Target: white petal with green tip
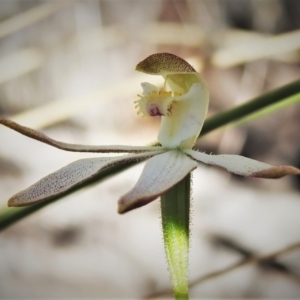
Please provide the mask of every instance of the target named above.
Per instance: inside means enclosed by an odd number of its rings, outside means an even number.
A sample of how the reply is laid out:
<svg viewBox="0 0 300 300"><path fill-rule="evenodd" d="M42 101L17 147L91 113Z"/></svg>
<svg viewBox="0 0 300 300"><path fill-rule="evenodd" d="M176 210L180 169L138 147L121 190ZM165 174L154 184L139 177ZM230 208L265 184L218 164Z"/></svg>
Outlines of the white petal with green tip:
<svg viewBox="0 0 300 300"><path fill-rule="evenodd" d="M94 158L82 159L74 162L43 178L28 188L16 194L9 200L8 205L17 207L31 205L56 197L74 187L79 185L88 180L93 178L101 171L116 164L122 163L124 162L145 159L154 155L161 153L160 151L154 151L141 154L136 154L120 157Z"/></svg>
<svg viewBox="0 0 300 300"><path fill-rule="evenodd" d="M119 200L119 213L124 213L135 208L142 206L154 200L181 180L190 172L197 167L197 163L191 159L179 150L172 150L156 156L148 160L138 181L132 189Z"/></svg>

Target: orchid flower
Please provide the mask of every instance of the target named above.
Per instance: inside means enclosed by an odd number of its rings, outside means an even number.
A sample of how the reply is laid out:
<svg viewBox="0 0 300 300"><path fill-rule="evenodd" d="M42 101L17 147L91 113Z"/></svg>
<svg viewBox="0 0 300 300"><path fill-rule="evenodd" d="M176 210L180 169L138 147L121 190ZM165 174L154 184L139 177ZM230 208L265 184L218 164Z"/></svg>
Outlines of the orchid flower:
<svg viewBox="0 0 300 300"><path fill-rule="evenodd" d="M26 206L61 196L69 190L81 185L95 177L102 171L117 164L133 161L140 161L148 159L140 177L134 187L119 199L118 213L123 213L142 206L161 196L161 204L162 224L165 247L175 299L188 299L188 266L190 207L190 173L201 163L222 167L235 174L248 177L279 178L283 176L300 174L300 170L291 166L282 166L276 167L244 157L236 155L209 155L192 149L200 133L207 113L209 101L208 88L203 78L184 60L172 54L166 53L159 53L150 56L137 65L136 70L149 74L164 76L164 85L162 89L146 82L141 84L143 91L135 103L139 114L150 117L161 116L161 122L158 136L159 146L100 146L68 144L54 140L40 132L20 125L8 119L0 118L0 123L29 137L63 150L76 152L113 153L129 153L129 155L116 157L91 158L78 160L43 178L33 185L10 198L8 202L8 206Z"/></svg>
<svg viewBox="0 0 300 300"><path fill-rule="evenodd" d="M165 86L161 89L147 82L141 84L143 91L135 103L139 114L150 117L161 116L161 122L157 140L162 146L99 146L68 144L54 140L40 132L20 125L8 119L0 118L0 123L29 137L63 150L76 152L113 153L130 153L129 155L117 157L107 157L82 159L74 162L43 178L28 188L18 193L8 200L8 205L17 207L35 204L56 197L96 176L103 170L112 166L126 162L148 159L140 177L135 186L127 193L120 198L118 212L123 213L144 205L154 200L163 194L181 180L201 163L222 167L235 174L248 177L277 178L290 174L299 174L300 170L290 166L282 166L276 167L244 157L236 155L210 155L196 151L192 149L203 125L208 108L209 98L207 85L202 77L197 73L193 67L184 60L172 54L166 53L159 53L150 56L137 65L136 70L144 73L163 76Z"/></svg>

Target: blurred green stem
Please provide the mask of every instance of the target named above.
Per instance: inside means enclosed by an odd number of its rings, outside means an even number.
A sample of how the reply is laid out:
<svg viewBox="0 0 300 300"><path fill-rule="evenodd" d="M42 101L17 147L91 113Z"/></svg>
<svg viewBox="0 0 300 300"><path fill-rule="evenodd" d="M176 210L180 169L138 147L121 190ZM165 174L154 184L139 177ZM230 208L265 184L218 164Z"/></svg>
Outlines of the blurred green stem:
<svg viewBox="0 0 300 300"><path fill-rule="evenodd" d="M265 116L273 113L284 108L297 103L300 102L300 93L298 93L279 102L261 109L243 118L238 120L231 125L233 127L239 126L246 123L254 121L256 119L261 118Z"/></svg>
<svg viewBox="0 0 300 300"><path fill-rule="evenodd" d="M251 100L246 103L224 112L210 118L206 121L200 134L202 136L208 133L213 130L232 122L239 120L249 115L266 107L274 104L284 100L296 94L300 93L300 79L294 82L259 96Z"/></svg>
<svg viewBox="0 0 300 300"><path fill-rule="evenodd" d="M275 104L295 95L300 93L300 79L294 82L255 98L246 103L212 117L207 120L204 125L200 137L222 126L241 119L262 109ZM0 231L38 210L63 197L83 187L84 186L80 186L52 200L48 201L32 206L24 208L5 208L0 211ZM117 173L130 167L137 163L124 163L123 165L110 168L98 174L100 175L91 181L84 184L85 187L92 183L98 183Z"/></svg>

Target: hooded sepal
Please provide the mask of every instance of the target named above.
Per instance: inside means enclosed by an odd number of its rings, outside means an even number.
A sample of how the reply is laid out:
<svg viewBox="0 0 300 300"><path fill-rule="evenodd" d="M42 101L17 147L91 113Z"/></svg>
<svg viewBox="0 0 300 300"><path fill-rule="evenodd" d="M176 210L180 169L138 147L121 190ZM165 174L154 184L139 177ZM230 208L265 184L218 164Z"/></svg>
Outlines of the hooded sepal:
<svg viewBox="0 0 300 300"><path fill-rule="evenodd" d="M157 53L147 57L147 58L142 61L136 66L136 70L147 74L156 75L160 75L165 76L169 74L188 73L197 73L195 69L188 63L183 59L173 54L169 53Z"/></svg>

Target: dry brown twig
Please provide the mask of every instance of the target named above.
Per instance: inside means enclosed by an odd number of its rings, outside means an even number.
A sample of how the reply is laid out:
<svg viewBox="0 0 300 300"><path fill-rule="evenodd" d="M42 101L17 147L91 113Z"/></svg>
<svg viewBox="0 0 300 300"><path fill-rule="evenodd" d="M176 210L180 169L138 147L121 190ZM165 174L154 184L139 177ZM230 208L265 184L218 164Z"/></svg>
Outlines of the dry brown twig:
<svg viewBox="0 0 300 300"><path fill-rule="evenodd" d="M190 288L195 286L208 280L213 279L228 273L248 264L261 263L265 261L273 260L282 255L292 251L300 248L300 242L295 243L284 248L268 254L259 256L254 256L249 258L243 259L227 267L207 274L191 281L189 286ZM165 289L142 298L143 300L147 300L157 298L171 294L172 294L172 289Z"/></svg>

